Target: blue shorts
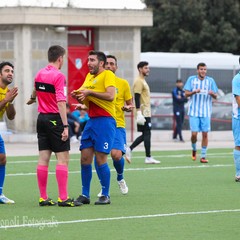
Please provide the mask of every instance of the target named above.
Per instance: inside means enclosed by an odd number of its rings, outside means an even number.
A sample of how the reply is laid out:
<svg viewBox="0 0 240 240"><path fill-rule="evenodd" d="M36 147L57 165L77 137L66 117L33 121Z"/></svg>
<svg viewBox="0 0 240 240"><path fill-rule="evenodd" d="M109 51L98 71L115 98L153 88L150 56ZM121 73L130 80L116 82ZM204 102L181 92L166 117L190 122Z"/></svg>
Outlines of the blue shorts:
<svg viewBox="0 0 240 240"><path fill-rule="evenodd" d="M232 118L232 128L234 140L235 146L240 146L240 120L238 119Z"/></svg>
<svg viewBox="0 0 240 240"><path fill-rule="evenodd" d="M112 148L115 136L116 128L116 122L114 118L110 117L95 117L89 119L85 127L82 135L81 140L80 150L87 148L93 147L95 151L104 153L109 154Z"/></svg>
<svg viewBox="0 0 240 240"><path fill-rule="evenodd" d="M6 154L5 149L5 148L4 139L3 141L1 134L0 136L0 154Z"/></svg>
<svg viewBox="0 0 240 240"><path fill-rule="evenodd" d="M116 132L114 142L112 148L113 149L121 150L124 155L126 151L126 132L125 128L118 127L117 129L116 127Z"/></svg>
<svg viewBox="0 0 240 240"><path fill-rule="evenodd" d="M209 132L211 129L210 122L210 118L208 117L197 117L189 116L190 131L191 130L193 132Z"/></svg>

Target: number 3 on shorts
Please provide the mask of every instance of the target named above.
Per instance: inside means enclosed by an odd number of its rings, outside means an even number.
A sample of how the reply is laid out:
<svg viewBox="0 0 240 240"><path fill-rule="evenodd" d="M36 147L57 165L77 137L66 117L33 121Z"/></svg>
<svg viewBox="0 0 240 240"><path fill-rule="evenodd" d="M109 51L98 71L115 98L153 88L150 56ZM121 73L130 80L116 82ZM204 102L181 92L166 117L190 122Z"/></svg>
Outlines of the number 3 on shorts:
<svg viewBox="0 0 240 240"><path fill-rule="evenodd" d="M105 142L104 145L104 149L108 149L108 142Z"/></svg>

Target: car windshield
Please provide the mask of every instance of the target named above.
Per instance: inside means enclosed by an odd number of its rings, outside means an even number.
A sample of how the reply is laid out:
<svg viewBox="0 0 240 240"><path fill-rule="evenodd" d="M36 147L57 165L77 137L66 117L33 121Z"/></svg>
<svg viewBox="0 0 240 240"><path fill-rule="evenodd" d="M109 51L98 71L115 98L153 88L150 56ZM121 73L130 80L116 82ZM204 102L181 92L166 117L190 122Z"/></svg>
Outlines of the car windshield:
<svg viewBox="0 0 240 240"><path fill-rule="evenodd" d="M151 103L152 107L156 107L160 105L165 105L166 101L168 102L172 102L172 99L171 94L163 93L154 93L156 94L151 94Z"/></svg>
<svg viewBox="0 0 240 240"><path fill-rule="evenodd" d="M214 101L214 105L231 105L232 103L232 93L228 93L225 95L220 97L216 100Z"/></svg>

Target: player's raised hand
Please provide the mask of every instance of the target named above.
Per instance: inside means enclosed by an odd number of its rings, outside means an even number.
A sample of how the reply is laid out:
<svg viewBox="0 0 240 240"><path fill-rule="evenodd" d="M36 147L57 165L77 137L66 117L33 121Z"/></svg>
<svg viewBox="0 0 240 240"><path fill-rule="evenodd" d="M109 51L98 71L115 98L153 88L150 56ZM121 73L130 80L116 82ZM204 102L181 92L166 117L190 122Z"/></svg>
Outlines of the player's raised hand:
<svg viewBox="0 0 240 240"><path fill-rule="evenodd" d="M72 104L70 105L74 106L75 110L87 110L88 109L86 105L81 103L77 103L79 104Z"/></svg>
<svg viewBox="0 0 240 240"><path fill-rule="evenodd" d="M132 105L124 105L122 108L122 110L128 112L132 112L132 110L136 107Z"/></svg>
<svg viewBox="0 0 240 240"><path fill-rule="evenodd" d="M197 89L193 92L198 93L202 90L201 89Z"/></svg>
<svg viewBox="0 0 240 240"><path fill-rule="evenodd" d="M78 101L82 102L87 98L85 97L89 96L92 91L85 89L81 89L83 90L80 90L78 95L77 96Z"/></svg>
<svg viewBox="0 0 240 240"><path fill-rule="evenodd" d="M72 98L77 99L79 94L79 90L74 90L70 93L71 97L74 97Z"/></svg>
<svg viewBox="0 0 240 240"><path fill-rule="evenodd" d="M216 99L217 98L217 94L215 93L211 90L209 90L208 94L212 97Z"/></svg>
<svg viewBox="0 0 240 240"><path fill-rule="evenodd" d="M9 89L9 90L6 94L5 100L8 102L13 102L13 101L18 94L18 88L16 87L11 88L13 89Z"/></svg>

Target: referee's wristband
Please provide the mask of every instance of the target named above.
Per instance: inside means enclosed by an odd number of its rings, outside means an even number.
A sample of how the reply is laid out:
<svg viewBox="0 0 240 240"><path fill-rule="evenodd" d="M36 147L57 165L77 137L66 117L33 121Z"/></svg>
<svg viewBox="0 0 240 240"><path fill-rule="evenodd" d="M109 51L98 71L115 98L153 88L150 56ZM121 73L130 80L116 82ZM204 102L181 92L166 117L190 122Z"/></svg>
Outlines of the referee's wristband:
<svg viewBox="0 0 240 240"><path fill-rule="evenodd" d="M69 125L63 125L64 128L69 128Z"/></svg>

